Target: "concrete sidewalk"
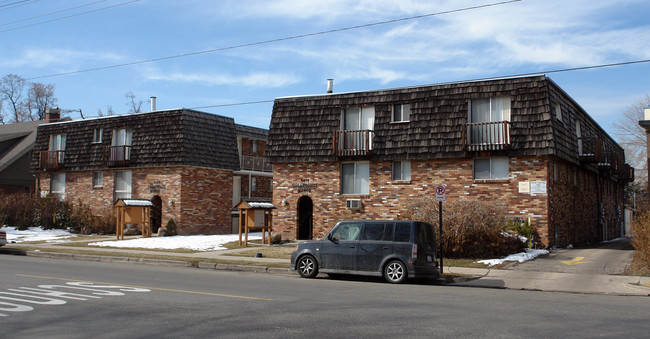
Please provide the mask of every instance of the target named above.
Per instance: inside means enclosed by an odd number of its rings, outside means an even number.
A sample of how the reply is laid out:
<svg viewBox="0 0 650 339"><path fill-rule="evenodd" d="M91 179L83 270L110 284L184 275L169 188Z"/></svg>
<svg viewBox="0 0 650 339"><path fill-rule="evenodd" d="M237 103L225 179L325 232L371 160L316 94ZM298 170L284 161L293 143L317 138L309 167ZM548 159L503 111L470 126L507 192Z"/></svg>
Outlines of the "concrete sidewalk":
<svg viewBox="0 0 650 339"><path fill-rule="evenodd" d="M236 252L252 248L230 250L190 253L182 253L158 251L92 247L83 247L84 253L62 253L53 251L60 246L49 244L20 244L24 251L13 250L11 245L0 247L0 254L11 254L74 260L155 265L238 271L284 274L297 274L289 269L289 259L284 259L244 256L236 256ZM452 267L444 267L444 273L463 276L454 278L450 285L456 286L558 292L634 296L650 296L650 277L644 277L617 275L580 274L549 272L524 271L501 269ZM142 255L163 257L172 259L142 258Z"/></svg>

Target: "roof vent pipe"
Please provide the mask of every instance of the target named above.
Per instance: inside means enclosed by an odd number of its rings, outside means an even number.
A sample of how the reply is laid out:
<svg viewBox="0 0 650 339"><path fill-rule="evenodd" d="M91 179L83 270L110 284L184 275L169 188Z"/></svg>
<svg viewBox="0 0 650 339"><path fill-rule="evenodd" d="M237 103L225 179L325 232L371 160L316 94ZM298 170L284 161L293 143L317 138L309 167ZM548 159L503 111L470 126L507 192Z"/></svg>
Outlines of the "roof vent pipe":
<svg viewBox="0 0 650 339"><path fill-rule="evenodd" d="M157 97L153 96L151 98L150 96L151 112L157 111L156 110L156 98Z"/></svg>
<svg viewBox="0 0 650 339"><path fill-rule="evenodd" d="M327 79L327 93L330 94L328 93L333 93L333 82L334 80L330 78L331 79Z"/></svg>

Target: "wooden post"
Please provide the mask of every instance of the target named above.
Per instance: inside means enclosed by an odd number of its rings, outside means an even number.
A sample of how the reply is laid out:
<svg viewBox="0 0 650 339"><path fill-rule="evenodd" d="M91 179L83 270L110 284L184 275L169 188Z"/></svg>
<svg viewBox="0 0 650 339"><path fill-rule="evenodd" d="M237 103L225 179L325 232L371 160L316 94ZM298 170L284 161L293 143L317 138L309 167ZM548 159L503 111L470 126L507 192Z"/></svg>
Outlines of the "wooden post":
<svg viewBox="0 0 650 339"><path fill-rule="evenodd" d="M242 243L242 224L243 218L242 214L242 209L240 209L239 212L238 228L239 228L239 244L241 247Z"/></svg>

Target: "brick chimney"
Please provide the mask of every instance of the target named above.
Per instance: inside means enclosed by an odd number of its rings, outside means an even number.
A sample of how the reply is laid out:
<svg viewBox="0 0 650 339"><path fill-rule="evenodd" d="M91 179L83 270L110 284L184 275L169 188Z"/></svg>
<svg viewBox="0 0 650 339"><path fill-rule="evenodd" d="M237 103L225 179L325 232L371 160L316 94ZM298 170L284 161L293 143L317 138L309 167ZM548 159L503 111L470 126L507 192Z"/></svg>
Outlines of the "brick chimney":
<svg viewBox="0 0 650 339"><path fill-rule="evenodd" d="M60 110L57 106L56 108L47 108L45 114L45 123L49 123L58 122L60 119Z"/></svg>

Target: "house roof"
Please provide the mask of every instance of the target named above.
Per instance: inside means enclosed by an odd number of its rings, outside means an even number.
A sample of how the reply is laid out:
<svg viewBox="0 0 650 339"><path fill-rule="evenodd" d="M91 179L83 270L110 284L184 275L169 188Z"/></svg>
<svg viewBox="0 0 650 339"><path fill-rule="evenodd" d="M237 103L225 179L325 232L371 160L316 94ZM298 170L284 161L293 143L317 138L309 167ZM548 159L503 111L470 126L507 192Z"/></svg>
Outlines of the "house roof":
<svg viewBox="0 0 650 339"><path fill-rule="evenodd" d="M182 165L235 170L240 168L236 137L232 132L237 129L233 118L186 109L169 110L112 116L61 123L46 124L39 127L35 152L31 162L34 169L38 166L38 151L48 150L49 134L66 134L66 142L64 170L86 170L106 167L103 160L105 147L112 144L112 130L124 128L133 130L131 149L130 167L165 167ZM95 129L103 129L102 143L93 143L93 133Z"/></svg>
<svg viewBox="0 0 650 339"><path fill-rule="evenodd" d="M470 101L474 99L502 96L511 96L510 141L509 155L531 155L535 156L556 155L575 163L579 162L577 153L578 143L575 131L575 120L579 120L583 126L583 135L600 135L614 151L622 153L622 149L597 125L579 105L544 75L527 76L489 79L369 91L277 98L274 103L266 154L272 163L336 161L341 159L333 154L333 132L341 129L341 118L346 108L374 106L375 112L372 159L379 160L395 160L453 158L468 156L463 146L463 125L469 121ZM411 110L408 123L392 123L393 104L408 104ZM551 103L561 101L572 118L564 122L558 121L551 113Z"/></svg>
<svg viewBox="0 0 650 339"><path fill-rule="evenodd" d="M0 143L7 145L0 150L0 172L3 171L17 160L33 149L36 138L37 127L45 122L43 121L32 121L12 124L0 125Z"/></svg>

